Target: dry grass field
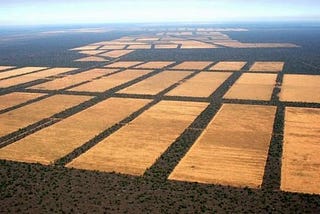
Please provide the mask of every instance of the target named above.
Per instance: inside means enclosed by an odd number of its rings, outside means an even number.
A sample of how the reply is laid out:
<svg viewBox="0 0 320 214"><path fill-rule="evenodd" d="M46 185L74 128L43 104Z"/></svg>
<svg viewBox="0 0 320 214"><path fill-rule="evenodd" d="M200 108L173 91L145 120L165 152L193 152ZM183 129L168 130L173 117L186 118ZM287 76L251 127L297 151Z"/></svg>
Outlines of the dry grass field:
<svg viewBox="0 0 320 214"><path fill-rule="evenodd" d="M119 69L100 69L96 68L98 69L90 69L90 70L75 74L66 76L62 78L52 80L52 81L47 82L30 87L32 89L38 89L53 90L57 90L61 89L77 84L87 81L89 81L95 78L100 77L104 75L112 73L117 71Z"/></svg>
<svg viewBox="0 0 320 214"><path fill-rule="evenodd" d="M64 120L31 135L1 149L0 150L0 158L2 159L34 163L50 164L57 159L66 155L92 138L96 135L120 121L146 104L151 100L132 99L110 98ZM72 96L68 97L64 95L57 95L47 102L42 104L50 105L49 102L64 103L64 108L69 103L75 104L72 100L74 99L83 101L89 97ZM34 120L36 120L49 116L53 111L47 108L45 113L32 115ZM20 120L25 118L26 124L30 122L30 117L27 119L21 115L20 111L10 118L12 120L16 118L20 119L19 127L23 121ZM31 106L27 109L24 109L24 113L29 109L31 114L31 108L34 112L36 106ZM62 106L50 104L57 107L53 110L56 110ZM116 114L110 114L110 112L114 112L116 108ZM63 102L61 99L67 100Z"/></svg>
<svg viewBox="0 0 320 214"><path fill-rule="evenodd" d="M8 94L2 95L0 97L0 110L6 109L14 106L40 97L46 95L42 93L36 93L18 92L13 92Z"/></svg>
<svg viewBox="0 0 320 214"><path fill-rule="evenodd" d="M104 59L106 58L95 56L91 56L89 57L84 57L76 60L74 61L81 62L104 62L109 60Z"/></svg>
<svg viewBox="0 0 320 214"><path fill-rule="evenodd" d="M267 72L281 72L283 70L284 62L255 62L250 69L250 71Z"/></svg>
<svg viewBox="0 0 320 214"><path fill-rule="evenodd" d="M202 72L188 80L182 83L177 87L166 94L166 95L173 96L180 96L199 97L209 97L227 78L232 74L229 72L222 73L212 72Z"/></svg>
<svg viewBox="0 0 320 214"><path fill-rule="evenodd" d="M227 71L238 71L242 69L246 63L247 62L233 61L221 61L223 62L219 62L210 68L208 69L210 70Z"/></svg>
<svg viewBox="0 0 320 214"><path fill-rule="evenodd" d="M92 97L84 96L62 95L55 95L31 104L25 106L2 114L0 114L1 127L0 132L0 137L4 136L18 130L41 120L49 117L64 110L79 104L91 98Z"/></svg>
<svg viewBox="0 0 320 214"><path fill-rule="evenodd" d="M297 102L301 102L320 103L320 76L318 75L303 75L285 74L283 80L282 89L280 95L280 99L283 101Z"/></svg>
<svg viewBox="0 0 320 214"><path fill-rule="evenodd" d="M172 101L162 101L152 107L137 118L104 140L88 151L71 162L68 166L83 169L104 171L111 172L117 172L134 175L143 175L146 169L152 165L156 160L191 123L207 106L207 103L184 102Z"/></svg>
<svg viewBox="0 0 320 214"><path fill-rule="evenodd" d="M8 69L15 68L15 66L0 66L0 71L3 71Z"/></svg>
<svg viewBox="0 0 320 214"><path fill-rule="evenodd" d="M319 155L320 151L320 109L292 107L287 107L285 113L285 119L284 142L282 161L281 180L281 189L285 191L315 194L320 194L320 178L319 174L320 170L320 159Z"/></svg>
<svg viewBox="0 0 320 214"><path fill-rule="evenodd" d="M224 104L221 109L185 156L170 175L169 179L195 182L219 184L237 186L259 188L262 182L272 131L276 108L271 106L240 105L228 104Z"/></svg>
<svg viewBox="0 0 320 214"><path fill-rule="evenodd" d="M24 68L19 68L8 71L1 72L0 75L0 79L11 77L15 76L29 73L37 71L48 68L46 67L22 67Z"/></svg>
<svg viewBox="0 0 320 214"><path fill-rule="evenodd" d="M101 56L102 56L114 58L120 57L128 54L134 51L132 50L113 50L106 53L98 55Z"/></svg>
<svg viewBox="0 0 320 214"><path fill-rule="evenodd" d="M120 62L115 62L107 65L103 67L109 68L111 67L120 68L126 68L137 65L141 63L143 63L143 61L118 61Z"/></svg>
<svg viewBox="0 0 320 214"><path fill-rule="evenodd" d="M168 71L164 71L154 76L148 78L144 80L126 88L118 92L120 93L133 94L145 94L154 95L169 87L171 85L181 80L192 73L193 72L186 71L176 72Z"/></svg>
<svg viewBox="0 0 320 214"><path fill-rule="evenodd" d="M0 87L3 88L12 86L29 82L43 78L56 75L74 70L76 69L74 68L51 68L46 70L37 72L36 73L24 74L26 75L10 78L11 79L0 80Z"/></svg>
<svg viewBox="0 0 320 214"><path fill-rule="evenodd" d="M69 91L78 91L97 92L103 92L110 89L115 87L132 80L147 74L151 72L150 70L137 70L129 69L127 70L113 74L109 76L100 78L100 79L93 80L87 83L69 89Z"/></svg>
<svg viewBox="0 0 320 214"><path fill-rule="evenodd" d="M270 100L272 95L273 90L276 82L277 75L275 74L268 74L244 73L236 82L230 89L224 97L224 98L231 99L237 99L258 100Z"/></svg>
<svg viewBox="0 0 320 214"><path fill-rule="evenodd" d="M173 67L172 69L176 69L180 70L178 69L185 70L201 70L203 69L212 63L214 62L204 61L186 61L184 62L183 62Z"/></svg>
<svg viewBox="0 0 320 214"><path fill-rule="evenodd" d="M151 69L160 69L170 65L176 62L172 61L150 61L152 62L148 62L134 67L136 68Z"/></svg>

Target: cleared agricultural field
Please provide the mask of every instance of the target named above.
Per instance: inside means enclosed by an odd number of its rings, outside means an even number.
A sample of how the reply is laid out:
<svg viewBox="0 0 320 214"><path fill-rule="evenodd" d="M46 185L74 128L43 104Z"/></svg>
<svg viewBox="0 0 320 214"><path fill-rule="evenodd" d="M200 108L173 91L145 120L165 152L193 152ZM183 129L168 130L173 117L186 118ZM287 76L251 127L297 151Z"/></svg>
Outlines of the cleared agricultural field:
<svg viewBox="0 0 320 214"><path fill-rule="evenodd" d="M1 127L0 132L0 137L4 136L18 130L41 120L49 117L53 115L69 108L77 105L90 99L92 97L85 96L61 95L55 95L39 101L22 107L2 114L0 114Z"/></svg>
<svg viewBox="0 0 320 214"><path fill-rule="evenodd" d="M129 69L124 71L110 75L106 77L103 77L99 79L95 80L89 82L70 89L68 90L71 91L80 91L99 92L103 92L110 89L120 85L134 79L147 74L151 72L151 70L137 70Z"/></svg>
<svg viewBox="0 0 320 214"><path fill-rule="evenodd" d="M88 50L90 51L80 51L79 53L87 55L95 55L105 52L105 50L90 50L92 51Z"/></svg>
<svg viewBox="0 0 320 214"><path fill-rule="evenodd" d="M244 73L235 83L229 90L227 93L224 97L224 98L231 99L236 99L259 100L265 100L267 101L271 99L272 94L276 81L277 75L275 74L264 74L248 73Z"/></svg>
<svg viewBox="0 0 320 214"><path fill-rule="evenodd" d="M134 67L137 68L152 69L160 69L170 65L176 62L172 61L150 61L152 62L148 62Z"/></svg>
<svg viewBox="0 0 320 214"><path fill-rule="evenodd" d="M211 95L232 73L228 72L223 73L211 72L201 72L195 76L180 84L180 85L169 92L165 95L174 96L180 96L199 97L207 97Z"/></svg>
<svg viewBox="0 0 320 214"><path fill-rule="evenodd" d="M283 80L282 87L280 95L280 100L284 101L297 102L303 102L320 103L320 75L303 75L285 74Z"/></svg>
<svg viewBox="0 0 320 214"><path fill-rule="evenodd" d="M125 48L127 46L125 45L113 45L107 44L109 45L105 45L99 49L103 50L120 50Z"/></svg>
<svg viewBox="0 0 320 214"><path fill-rule="evenodd" d="M108 69L108 67L123 68L127 68L133 66L134 66L143 62L144 61L121 61L117 62L114 63L110 64L109 64L103 67L107 67Z"/></svg>
<svg viewBox="0 0 320 214"><path fill-rule="evenodd" d="M238 61L221 61L214 65L210 68L208 69L211 70L228 71L236 71L241 70L244 66L245 64L246 66L246 62L240 61L242 62Z"/></svg>
<svg viewBox="0 0 320 214"><path fill-rule="evenodd" d="M10 79L0 80L0 87L3 88L12 86L29 82L37 80L43 78L51 76L56 75L70 71L74 70L76 68L51 68L46 70L37 72L36 73L26 74L25 75L11 78Z"/></svg>
<svg viewBox="0 0 320 214"><path fill-rule="evenodd" d="M281 180L281 189L285 191L306 193L315 194L320 194L320 159L319 155L320 151L320 109L292 107L286 107L285 116L285 122L284 141L282 161Z"/></svg>
<svg viewBox="0 0 320 214"><path fill-rule="evenodd" d="M184 62L183 62L173 67L172 69L178 69L185 70L183 69L193 70L193 69L197 70L201 70L203 69L212 63L214 62L204 61L186 61Z"/></svg>
<svg viewBox="0 0 320 214"><path fill-rule="evenodd" d="M163 71L163 72L148 78L135 84L124 89L118 92L120 93L135 94L145 94L154 95L158 93L167 88L173 84L181 80L187 76L193 73L194 72L184 71L177 72L167 71Z"/></svg>
<svg viewBox="0 0 320 214"><path fill-rule="evenodd" d="M135 50L113 50L106 53L102 54L99 55L102 56L114 58L120 57L128 54L134 51Z"/></svg>
<svg viewBox="0 0 320 214"><path fill-rule="evenodd" d="M175 140L209 104L205 103L185 102L173 101L162 101L152 107L137 118L77 158L66 166L84 169L112 172L117 172L134 175L142 175L148 167L150 167L155 161Z"/></svg>
<svg viewBox="0 0 320 214"><path fill-rule="evenodd" d="M16 67L14 66L0 66L0 71L2 71Z"/></svg>
<svg viewBox="0 0 320 214"><path fill-rule="evenodd" d="M32 72L37 71L48 68L46 67L22 67L24 68L19 68L8 71L1 72L0 75L0 79L6 78L18 75L26 74Z"/></svg>
<svg viewBox="0 0 320 214"><path fill-rule="evenodd" d="M95 56L88 56L90 57L86 57L75 60L75 61L80 62L104 62L109 60L104 59L106 58Z"/></svg>
<svg viewBox="0 0 320 214"><path fill-rule="evenodd" d="M176 49L178 46L179 45L173 44L156 44L155 47L155 49Z"/></svg>
<svg viewBox="0 0 320 214"><path fill-rule="evenodd" d="M20 140L1 149L0 150L0 158L2 159L35 163L50 164L57 159L66 155L85 143L98 134L120 121L147 104L151 100L141 99L132 99L110 98L61 121L51 126L41 130ZM66 99L66 97L61 96L61 98ZM117 113L114 113L115 109Z"/></svg>
<svg viewBox="0 0 320 214"><path fill-rule="evenodd" d="M135 49L133 50L138 49L150 49L151 47L151 45L145 44L133 44L135 45L130 45L126 48L129 49Z"/></svg>
<svg viewBox="0 0 320 214"><path fill-rule="evenodd" d="M184 157L176 167L169 177L169 179L176 180L236 186L247 186L257 188L261 185L268 153L269 146L271 138L276 108L272 106L243 105L233 104L224 104L218 113L209 124L202 134Z"/></svg>
<svg viewBox="0 0 320 214"><path fill-rule="evenodd" d="M52 81L47 82L30 87L32 89L38 89L53 90L57 90L61 89L77 84L87 81L89 81L95 78L118 71L118 69L101 69L95 68L97 69L92 69L87 71L71 75L66 76L62 78L52 80Z"/></svg>
<svg viewBox="0 0 320 214"><path fill-rule="evenodd" d="M250 71L267 72L280 72L282 71L284 66L284 62L256 62L251 66Z"/></svg>
<svg viewBox="0 0 320 214"><path fill-rule="evenodd" d="M40 93L36 93L18 92L13 92L8 94L2 95L0 97L0 110L1 110L17 105L37 98L43 96L47 94Z"/></svg>

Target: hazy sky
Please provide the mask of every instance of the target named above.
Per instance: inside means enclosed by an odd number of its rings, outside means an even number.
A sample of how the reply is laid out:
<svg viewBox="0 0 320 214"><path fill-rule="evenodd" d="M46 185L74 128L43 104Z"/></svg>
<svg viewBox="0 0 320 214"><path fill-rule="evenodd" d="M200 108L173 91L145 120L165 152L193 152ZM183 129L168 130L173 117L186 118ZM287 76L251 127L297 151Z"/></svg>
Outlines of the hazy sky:
<svg viewBox="0 0 320 214"><path fill-rule="evenodd" d="M43 24L85 23L108 23L131 22L207 22L234 21L262 21L289 20L320 20L320 0L222 0L218 1L214 0L161 0L105 0L103 1L97 0L0 0L0 25Z"/></svg>

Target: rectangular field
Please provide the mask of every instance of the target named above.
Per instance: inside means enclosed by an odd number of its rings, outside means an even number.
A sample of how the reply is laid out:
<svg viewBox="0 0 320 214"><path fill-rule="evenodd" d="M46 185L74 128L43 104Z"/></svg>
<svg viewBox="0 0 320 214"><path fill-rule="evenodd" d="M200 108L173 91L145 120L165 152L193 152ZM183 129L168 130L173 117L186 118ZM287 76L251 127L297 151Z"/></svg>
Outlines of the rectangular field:
<svg viewBox="0 0 320 214"><path fill-rule="evenodd" d="M90 99L92 97L85 96L61 95L57 95L50 97L31 104L25 106L2 114L0 114L1 127L0 130L0 137L4 136L18 130L41 120L49 117L53 115L69 108L77 105Z"/></svg>
<svg viewBox="0 0 320 214"><path fill-rule="evenodd" d="M113 50L106 53L102 54L99 55L102 56L114 58L117 58L128 54L134 51L135 50Z"/></svg>
<svg viewBox="0 0 320 214"><path fill-rule="evenodd" d="M119 69L92 69L87 71L76 74L66 76L62 78L56 79L52 81L47 82L30 87L32 89L56 90L62 89L73 85L88 81L101 76L112 73L118 70Z"/></svg>
<svg viewBox="0 0 320 214"><path fill-rule="evenodd" d="M201 70L203 69L212 63L214 62L204 61L186 61L184 62L183 62L173 67L172 69L180 69L185 70L183 69L192 70Z"/></svg>
<svg viewBox="0 0 320 214"><path fill-rule="evenodd" d="M0 80L0 87L3 88L21 84L37 80L43 78L59 74L74 70L74 68L50 68L50 69L29 74L24 74L26 75L10 78L11 79Z"/></svg>
<svg viewBox="0 0 320 214"><path fill-rule="evenodd" d="M14 66L0 66L0 71L2 71L12 68L16 67Z"/></svg>
<svg viewBox="0 0 320 214"><path fill-rule="evenodd" d="M224 98L231 99L235 99L258 100L264 100L268 101L271 99L273 90L276 83L277 74L264 74L248 73L244 73L235 83L229 90L224 97Z"/></svg>
<svg viewBox="0 0 320 214"><path fill-rule="evenodd" d="M285 113L285 120L284 141L282 161L281 180L281 189L285 191L315 194L320 194L320 150L320 109L293 107L287 107Z"/></svg>
<svg viewBox="0 0 320 214"><path fill-rule="evenodd" d="M219 62L210 68L209 70L213 70L226 71L238 71L242 69L246 64L246 62L240 61L222 61L220 62Z"/></svg>
<svg viewBox="0 0 320 214"><path fill-rule="evenodd" d="M35 93L17 92L13 92L8 94L2 95L0 97L0 110L6 109L13 106L35 99L42 96L47 95L45 94L39 93Z"/></svg>
<svg viewBox="0 0 320 214"><path fill-rule="evenodd" d="M283 80L282 87L280 95L280 100L283 101L297 102L301 102L320 103L320 75L303 75L285 74Z"/></svg>
<svg viewBox="0 0 320 214"><path fill-rule="evenodd" d="M173 61L151 61L137 66L134 67L137 68L152 69L160 69L170 65L171 64L176 63Z"/></svg>
<svg viewBox="0 0 320 214"><path fill-rule="evenodd" d="M109 64L103 67L108 67L106 68L110 67L121 68L126 68L137 65L138 64L142 63L142 61L117 61L119 62L115 62L111 64Z"/></svg>
<svg viewBox="0 0 320 214"><path fill-rule="evenodd" d="M146 79L126 88L118 92L120 93L135 94L142 94L155 95L160 92L169 87L175 83L181 80L187 76L193 73L194 72L184 71L180 71L176 72L172 71L164 71L160 73Z"/></svg>
<svg viewBox="0 0 320 214"><path fill-rule="evenodd" d="M156 44L155 47L155 49L175 49L179 46L176 44Z"/></svg>
<svg viewBox="0 0 320 214"><path fill-rule="evenodd" d="M282 71L284 66L284 62L256 62L251 66L250 71L265 72L280 72Z"/></svg>
<svg viewBox="0 0 320 214"><path fill-rule="evenodd" d="M0 79L1 79L14 76L28 73L44 69L48 68L46 67L22 67L24 68L19 68L8 71L1 72L0 75Z"/></svg>
<svg viewBox="0 0 320 214"><path fill-rule="evenodd" d="M261 186L271 138L276 108L272 106L242 105L232 104L224 104L217 114L209 124L195 143L176 167L169 177L169 179L175 180L195 182L236 186L242 187L247 186L257 188Z"/></svg>
<svg viewBox="0 0 320 214"><path fill-rule="evenodd" d="M107 62L108 60L102 57L96 56L90 56L88 57L84 57L76 60L74 61L81 62Z"/></svg>
<svg viewBox="0 0 320 214"><path fill-rule="evenodd" d="M171 101L163 101L150 108L137 118L77 158L66 166L84 169L112 172L112 171L134 175L142 175L148 167L152 166L156 160L181 134L209 104L205 103L185 102Z"/></svg>
<svg viewBox="0 0 320 214"><path fill-rule="evenodd" d="M112 75L95 80L92 81L78 86L73 88L69 89L69 91L78 91L97 92L103 92L110 89L115 87L132 80L144 75L145 75L151 72L151 70L135 70L129 69Z"/></svg>
<svg viewBox="0 0 320 214"><path fill-rule="evenodd" d="M180 96L199 97L209 97L227 78L233 73L227 72L223 73L209 72L201 72L192 78L183 83L166 94L166 95L173 96Z"/></svg>
<svg viewBox="0 0 320 214"><path fill-rule="evenodd" d="M1 149L0 150L0 159L45 164L47 165L68 154L94 137L98 134L112 126L147 104L151 100L114 98L110 98L78 113L59 122L26 137ZM116 115L114 112L116 108Z"/></svg>
<svg viewBox="0 0 320 214"><path fill-rule="evenodd" d="M151 45L149 44L136 44L134 45L130 45L126 48L129 49L151 49Z"/></svg>

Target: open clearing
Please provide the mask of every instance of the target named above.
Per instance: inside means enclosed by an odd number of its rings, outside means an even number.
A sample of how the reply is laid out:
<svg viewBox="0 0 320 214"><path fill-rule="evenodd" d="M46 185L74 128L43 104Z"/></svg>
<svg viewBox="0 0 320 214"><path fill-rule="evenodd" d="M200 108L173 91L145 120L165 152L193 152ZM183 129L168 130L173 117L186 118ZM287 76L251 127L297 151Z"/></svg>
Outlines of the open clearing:
<svg viewBox="0 0 320 214"><path fill-rule="evenodd" d="M251 66L250 71L267 72L280 72L282 71L284 66L284 62L256 62Z"/></svg>
<svg viewBox="0 0 320 214"><path fill-rule="evenodd" d="M171 64L176 63L173 61L152 61L136 66L135 67L135 68L154 69L161 69L165 67L170 65Z"/></svg>
<svg viewBox="0 0 320 214"><path fill-rule="evenodd" d="M14 66L0 66L0 71L2 71L16 67Z"/></svg>
<svg viewBox="0 0 320 214"><path fill-rule="evenodd" d="M1 114L0 115L1 126L0 131L0 137L1 137L25 127L41 120L49 117L53 115L69 108L77 105L90 99L92 97L86 96L60 95L55 95L53 96L36 102L17 109Z"/></svg>
<svg viewBox="0 0 320 214"><path fill-rule="evenodd" d="M20 75L30 73L36 71L43 70L41 69L45 69L48 67L22 67L24 68L19 68L8 71L1 72L0 75L0 79L11 77L18 75Z"/></svg>
<svg viewBox="0 0 320 214"><path fill-rule="evenodd" d="M282 87L280 95L280 100L282 101L301 102L320 103L320 75L303 75L285 74L283 80Z"/></svg>
<svg viewBox="0 0 320 214"><path fill-rule="evenodd" d="M102 56L114 58L120 57L128 54L134 51L135 50L114 50L103 54L100 54L100 56Z"/></svg>
<svg viewBox="0 0 320 214"><path fill-rule="evenodd" d="M99 79L83 84L73 88L69 89L69 91L77 91L98 92L103 92L110 89L132 80L144 75L148 74L152 70L136 70L130 69L124 71L107 76L108 77L103 77Z"/></svg>
<svg viewBox="0 0 320 214"><path fill-rule="evenodd" d="M110 64L109 64L103 67L108 67L106 68L110 67L121 68L126 68L137 65L143 62L144 61L121 61L117 62L114 63Z"/></svg>
<svg viewBox="0 0 320 214"><path fill-rule="evenodd" d="M89 51L91 50L87 51L80 51L79 53L87 55L95 55L105 52L104 50L95 50Z"/></svg>
<svg viewBox="0 0 320 214"><path fill-rule="evenodd" d="M84 169L105 171L110 172L114 171L116 172L134 175L142 175L148 167L150 167L156 160L192 122L208 105L207 103L184 102L172 101L162 101L152 107L134 120L74 160L66 166Z"/></svg>
<svg viewBox="0 0 320 214"><path fill-rule="evenodd" d="M133 50L138 49L151 49L151 45L145 44L136 44L134 45L129 45L127 49L135 49Z"/></svg>
<svg viewBox="0 0 320 214"><path fill-rule="evenodd" d="M125 48L127 46L125 45L117 45L111 44L113 45L107 44L109 45L105 45L98 50L120 50Z"/></svg>
<svg viewBox="0 0 320 214"><path fill-rule="evenodd" d="M229 104L228 104L224 104L218 113L211 122L188 152L176 167L168 179L196 182L240 186L242 187L247 186L257 188L261 186L271 138L276 108L277 107L267 106Z"/></svg>
<svg viewBox="0 0 320 214"><path fill-rule="evenodd" d="M61 121L24 138L1 149L0 150L0 158L10 160L45 164L49 164L73 151L73 150L82 145L98 134L120 121L147 104L151 100L141 99L132 99L110 98ZM69 99L65 97L61 97L68 101ZM55 103L60 103L56 99ZM114 113L116 108L116 114Z"/></svg>
<svg viewBox="0 0 320 214"><path fill-rule="evenodd" d="M181 80L187 76L193 73L194 72L184 71L175 72L171 71L164 71L160 73L146 79L126 88L121 90L119 93L136 94L142 94L155 95L160 92L169 87L173 84Z"/></svg>
<svg viewBox="0 0 320 214"><path fill-rule="evenodd" d="M30 87L32 89L57 90L61 89L77 84L94 79L95 78L100 77L104 75L112 73L117 71L119 69L101 69L95 68L97 69L92 69L87 71L71 75L66 76L62 78L56 79L52 81L47 82Z"/></svg>
<svg viewBox="0 0 320 214"><path fill-rule="evenodd" d="M13 92L8 94L2 95L0 97L0 110L6 109L13 106L23 103L36 98L46 95L46 94L39 93L35 93L17 92Z"/></svg>
<svg viewBox="0 0 320 214"><path fill-rule="evenodd" d="M222 61L220 62L219 62L210 68L209 70L213 70L226 71L237 71L241 70L244 66L245 64L246 66L246 62L240 61L242 62L238 61L239 62L233 61Z"/></svg>
<svg viewBox="0 0 320 214"><path fill-rule="evenodd" d="M225 96L224 97L224 98L231 99L237 99L258 100L264 100L269 101L271 98L272 94L276 81L277 75L275 74L268 74L244 73L235 83L229 90Z"/></svg>
<svg viewBox="0 0 320 214"><path fill-rule="evenodd" d="M74 70L76 68L50 68L50 69L34 73L26 74L25 75L11 78L10 79L0 80L0 87L3 88L21 84L37 80L43 78L56 75L59 74Z"/></svg>
<svg viewBox="0 0 320 214"><path fill-rule="evenodd" d="M156 44L155 47L155 49L175 49L179 46L176 44Z"/></svg>
<svg viewBox="0 0 320 214"><path fill-rule="evenodd" d="M212 63L214 62L204 61L186 61L184 62L183 62L173 67L172 69L180 69L185 70L183 69L192 70L201 70L203 69Z"/></svg>
<svg viewBox="0 0 320 214"><path fill-rule="evenodd" d="M207 97L211 95L232 73L228 72L223 73L209 72L201 72L195 76L180 84L180 85L169 92L165 95L174 96L180 96L199 97Z"/></svg>
<svg viewBox="0 0 320 214"><path fill-rule="evenodd" d="M86 57L75 60L75 61L80 62L105 62L109 60L104 59L106 58L95 56L89 56L91 57Z"/></svg>
<svg viewBox="0 0 320 214"><path fill-rule="evenodd" d="M320 156L319 158L320 150L320 109L292 107L286 107L285 116L285 123L284 140L281 175L281 189L286 191L316 194L320 194Z"/></svg>

